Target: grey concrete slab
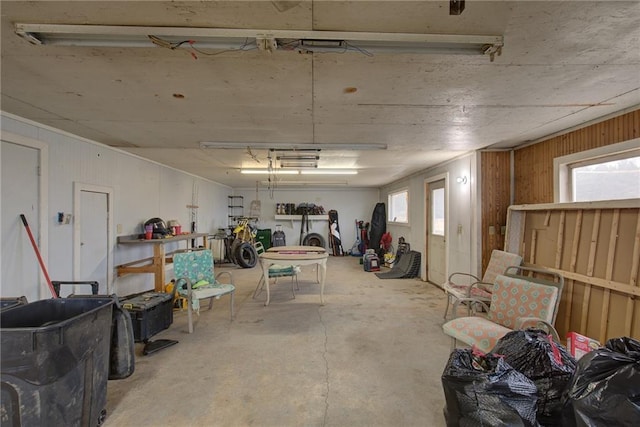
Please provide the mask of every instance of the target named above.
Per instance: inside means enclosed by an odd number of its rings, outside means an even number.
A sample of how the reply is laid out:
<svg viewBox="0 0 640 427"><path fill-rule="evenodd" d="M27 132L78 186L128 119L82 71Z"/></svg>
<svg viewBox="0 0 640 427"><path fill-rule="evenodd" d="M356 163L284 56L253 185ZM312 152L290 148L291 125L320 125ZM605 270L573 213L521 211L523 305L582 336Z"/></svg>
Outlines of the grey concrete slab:
<svg viewBox="0 0 640 427"><path fill-rule="evenodd" d="M437 286L414 279L383 280L363 270L356 257L329 258L325 294L325 305L321 307L315 269L304 266L294 300L288 278L281 279L272 289L271 305L264 307L264 292L253 300L252 295L260 276L259 268L240 269L228 264L216 269L232 271L237 288L235 320L229 321L228 300L224 297L214 303L213 310L200 313L193 335L187 333L186 312L175 311L173 326L151 338L177 339L179 344L148 356L141 355L142 344L137 344L136 372L129 379L108 382L107 426L444 426L444 399L440 378L448 358L450 341L442 332L445 295Z"/></svg>

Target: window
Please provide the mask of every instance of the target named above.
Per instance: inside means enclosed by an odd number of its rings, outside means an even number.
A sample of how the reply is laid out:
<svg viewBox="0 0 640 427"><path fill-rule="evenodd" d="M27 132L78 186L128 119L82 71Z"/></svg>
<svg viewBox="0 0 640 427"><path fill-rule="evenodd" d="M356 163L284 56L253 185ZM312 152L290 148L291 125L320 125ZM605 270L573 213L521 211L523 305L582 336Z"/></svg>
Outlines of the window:
<svg viewBox="0 0 640 427"><path fill-rule="evenodd" d="M578 202L640 198L640 140L634 140L585 151L554 159L554 202Z"/></svg>
<svg viewBox="0 0 640 427"><path fill-rule="evenodd" d="M581 164L570 165L572 186L573 201L579 202L584 201L609 200L621 199L640 198L640 156L607 161L601 158L597 163L589 162L585 165Z"/></svg>
<svg viewBox="0 0 640 427"><path fill-rule="evenodd" d="M388 199L388 222L399 223L408 223L408 189L404 189L399 191L395 192L389 194Z"/></svg>
<svg viewBox="0 0 640 427"><path fill-rule="evenodd" d="M432 209L431 227L433 235L444 236L445 234L445 193L444 188L437 188L432 190Z"/></svg>

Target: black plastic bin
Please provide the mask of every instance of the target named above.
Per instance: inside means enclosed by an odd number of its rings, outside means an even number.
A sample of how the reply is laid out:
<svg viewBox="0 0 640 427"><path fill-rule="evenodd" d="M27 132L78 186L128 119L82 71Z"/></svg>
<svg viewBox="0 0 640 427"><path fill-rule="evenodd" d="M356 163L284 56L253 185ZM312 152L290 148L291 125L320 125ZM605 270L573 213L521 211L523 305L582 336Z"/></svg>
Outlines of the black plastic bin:
<svg viewBox="0 0 640 427"><path fill-rule="evenodd" d="M21 426L49 425L54 426L96 426L102 423L106 414L106 389L109 372L109 359L113 298L65 299L41 300L0 312L1 360L1 403L2 425Z"/></svg>
<svg viewBox="0 0 640 427"><path fill-rule="evenodd" d="M0 298L0 311L4 311L18 306L27 304L27 300L25 296L20 296L22 297L4 297Z"/></svg>

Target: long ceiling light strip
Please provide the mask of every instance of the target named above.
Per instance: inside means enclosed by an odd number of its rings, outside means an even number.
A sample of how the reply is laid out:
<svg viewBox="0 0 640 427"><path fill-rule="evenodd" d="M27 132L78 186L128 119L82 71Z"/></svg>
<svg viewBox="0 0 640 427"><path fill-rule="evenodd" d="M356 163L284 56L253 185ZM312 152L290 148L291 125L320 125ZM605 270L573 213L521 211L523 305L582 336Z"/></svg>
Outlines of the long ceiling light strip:
<svg viewBox="0 0 640 427"><path fill-rule="evenodd" d="M200 142L200 148L205 149L241 149L246 150L247 146L253 149L280 150L286 150L290 151L301 150L318 150L357 151L380 150L387 150L387 144L369 143L333 143L281 143L259 142L236 142L222 141L220 142Z"/></svg>
<svg viewBox="0 0 640 427"><path fill-rule="evenodd" d="M345 170L337 169L316 169L312 170L301 170L300 173L304 175L357 175L359 171L355 170L343 169Z"/></svg>
<svg viewBox="0 0 640 427"><path fill-rule="evenodd" d="M343 52L350 51L364 53L413 53L464 54L488 55L493 59L495 53L499 54L504 43L503 36L493 35L431 34L322 31L277 30L255 29L226 29L220 28L86 25L16 23L15 32L32 43L39 45L137 47L155 46L148 36L154 36L170 43L188 43L171 48L195 46L199 48L242 50L258 49L272 51L276 50L314 52Z"/></svg>
<svg viewBox="0 0 640 427"><path fill-rule="evenodd" d="M350 183L346 181L278 181L275 185L278 186L312 186L316 187L329 186L346 186ZM260 181L260 184L265 186L274 185L273 182L267 181Z"/></svg>
<svg viewBox="0 0 640 427"><path fill-rule="evenodd" d="M244 174L266 174L273 173L279 175L285 174L290 175L298 175L300 171L296 170L279 170L259 169L241 169L241 173Z"/></svg>
<svg viewBox="0 0 640 427"><path fill-rule="evenodd" d="M242 169L239 171L243 174L268 174L271 172L277 175L296 175L300 174L307 175L357 175L359 171L352 169L323 169L318 169L308 170L304 170L284 169L286 170L279 169L275 171L269 171L269 169Z"/></svg>

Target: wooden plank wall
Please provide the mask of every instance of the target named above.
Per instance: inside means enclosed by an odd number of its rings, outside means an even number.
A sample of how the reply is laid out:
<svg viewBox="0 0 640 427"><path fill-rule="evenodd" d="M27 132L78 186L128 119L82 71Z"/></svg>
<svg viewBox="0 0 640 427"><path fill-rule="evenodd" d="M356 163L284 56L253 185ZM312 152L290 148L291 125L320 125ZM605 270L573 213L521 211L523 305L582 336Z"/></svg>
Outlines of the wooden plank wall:
<svg viewBox="0 0 640 427"><path fill-rule="evenodd" d="M514 193L514 204L552 203L554 199L553 194L553 161L555 157L562 156L640 137L640 109L540 142L514 151L515 184ZM498 226L505 224L510 197L510 165L508 152L488 152L481 152L480 180L480 191L482 203L481 212L481 227L482 272L486 269L492 249L504 249L504 241ZM496 227L496 233L492 235L488 232L490 224Z"/></svg>
<svg viewBox="0 0 640 427"><path fill-rule="evenodd" d="M487 151L481 153L481 173L480 180L482 199L481 229L482 241L482 271L484 272L488 264L493 249L504 249L504 235L501 231L503 226L506 226L507 210L510 203L510 152L504 151ZM489 230L493 226L493 233Z"/></svg>
<svg viewBox="0 0 640 427"><path fill-rule="evenodd" d="M515 180L515 204L527 204L550 203L554 202L553 191L553 162L554 158L640 137L640 109L561 135L530 146L515 150L514 160ZM486 195L483 191L483 200Z"/></svg>
<svg viewBox="0 0 640 427"><path fill-rule="evenodd" d="M592 208L558 208L554 205L539 210L531 204L521 210L515 205L509 211L509 227L508 250L517 251L523 255L524 263L557 271L565 278L565 285L555 326L562 337L569 331L575 331L597 339L602 343L613 337L627 336L640 339L640 288L639 284L640 244L640 207L617 207L613 204L610 208L605 204Z"/></svg>

